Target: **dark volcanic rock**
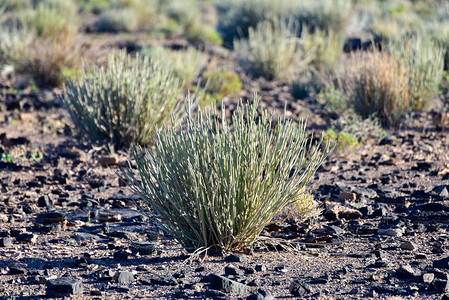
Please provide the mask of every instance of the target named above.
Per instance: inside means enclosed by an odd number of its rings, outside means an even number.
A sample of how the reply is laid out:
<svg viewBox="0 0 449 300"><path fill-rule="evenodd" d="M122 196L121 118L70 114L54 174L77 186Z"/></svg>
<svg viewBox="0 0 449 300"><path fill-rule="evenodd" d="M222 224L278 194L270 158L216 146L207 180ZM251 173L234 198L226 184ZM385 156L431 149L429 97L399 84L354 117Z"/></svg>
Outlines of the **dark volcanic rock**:
<svg viewBox="0 0 449 300"><path fill-rule="evenodd" d="M66 296L79 294L83 294L83 288L81 282L73 278L69 278L61 277L62 278L52 279L47 281L47 291L46 289L47 296Z"/></svg>
<svg viewBox="0 0 449 300"><path fill-rule="evenodd" d="M259 289L257 292L247 297L246 300L271 300L275 299L273 295L268 291L264 289Z"/></svg>
<svg viewBox="0 0 449 300"><path fill-rule="evenodd" d="M65 215L65 214L58 212L45 212L47 213L42 213L37 216L37 220L39 223L44 225L57 224L65 225L67 223L67 219Z"/></svg>
<svg viewBox="0 0 449 300"><path fill-rule="evenodd" d="M246 285L219 275L213 274L208 275L208 279L210 283L210 288L212 289L219 290L226 293L230 293L243 294L248 293L253 291L253 288L250 287Z"/></svg>
<svg viewBox="0 0 449 300"><path fill-rule="evenodd" d="M438 260L433 261L433 267L436 268L449 268L449 257L448 257Z"/></svg>
<svg viewBox="0 0 449 300"><path fill-rule="evenodd" d="M311 293L311 289L309 285L306 283L301 282L301 280L299 279L297 279L293 281L289 288L290 293L294 296L299 297L303 297Z"/></svg>
<svg viewBox="0 0 449 300"><path fill-rule="evenodd" d="M168 275L169 276L165 276L155 277L150 279L152 284L158 285L169 286L174 286L178 285L178 283L177 279L172 276Z"/></svg>
<svg viewBox="0 0 449 300"><path fill-rule="evenodd" d="M228 262L244 262L248 261L248 257L247 259L244 255L236 254L231 254L225 258L225 261Z"/></svg>

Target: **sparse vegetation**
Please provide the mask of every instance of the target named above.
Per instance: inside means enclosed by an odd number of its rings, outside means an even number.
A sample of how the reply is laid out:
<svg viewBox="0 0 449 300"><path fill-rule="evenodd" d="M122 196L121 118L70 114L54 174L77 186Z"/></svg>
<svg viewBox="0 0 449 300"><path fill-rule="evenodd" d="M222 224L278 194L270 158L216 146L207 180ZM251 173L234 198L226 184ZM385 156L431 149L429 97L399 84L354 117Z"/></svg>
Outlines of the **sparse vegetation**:
<svg viewBox="0 0 449 300"><path fill-rule="evenodd" d="M205 63L204 55L200 52L192 48L181 50L173 50L159 46L153 46L141 50L141 54L159 62L161 64L166 68L171 70L173 74L183 81L183 87L189 87L197 77L201 69Z"/></svg>
<svg viewBox="0 0 449 300"><path fill-rule="evenodd" d="M418 35L405 42L399 43L397 42L390 45L390 50L396 58L399 61L408 69L409 81L409 86L411 98L410 108L413 110L421 109L429 106L439 93L439 88L443 75L444 60L443 55L443 50L431 40L422 35Z"/></svg>
<svg viewBox="0 0 449 300"><path fill-rule="evenodd" d="M131 8L123 8L119 9L114 9L108 10L102 13L98 21L95 26L96 31L101 32L128 32L135 31L138 27L138 22L135 11Z"/></svg>
<svg viewBox="0 0 449 300"><path fill-rule="evenodd" d="M337 133L337 132L332 129L328 129L325 134L325 141L336 141L337 143L337 147L335 148L339 151L342 151L350 149L356 147L360 146L360 144L356 136L353 134L341 131Z"/></svg>
<svg viewBox="0 0 449 300"><path fill-rule="evenodd" d="M134 59L123 52L118 55L111 55L108 60L107 68L99 67L84 73L83 78L74 81L70 81L66 84L63 98L63 102L75 124L94 142L109 143L113 146L119 147L128 146L134 144L149 144L156 126L168 125L170 121L170 114L175 122L183 113L181 98L184 92L182 80L176 76L159 61L148 57L139 55Z"/></svg>
<svg viewBox="0 0 449 300"><path fill-rule="evenodd" d="M234 47L239 54L240 60L243 68L255 77L263 77L269 80L278 79L287 79L297 67L304 66L312 58L303 53L299 47L299 42L296 36L295 28L293 24L286 25L281 22L277 22L274 26L272 22L264 22L258 24L255 29L249 27L249 34L248 39L234 40Z"/></svg>
<svg viewBox="0 0 449 300"><path fill-rule="evenodd" d="M374 51L352 56L352 63L347 65L343 72L343 86L347 97L353 104L356 111L361 115L366 118L374 115L380 118L385 125L397 125L409 110L411 98L409 86L409 70L391 55L386 52Z"/></svg>
<svg viewBox="0 0 449 300"><path fill-rule="evenodd" d="M204 116L200 111L195 119L188 114L183 127L157 130L155 137L155 148L143 150L137 147L134 151L134 156L140 176L139 180L133 176L130 170L124 172L131 183L132 188L142 196L145 204L161 218L161 225L188 250L204 249L237 250L251 246L257 239L263 228L287 205L295 202L303 196L304 188L332 148L329 143L322 149L317 145L312 146L307 135L304 121L297 125L282 118L278 120L276 129L272 131L272 122L266 110L259 116L256 110L258 100L253 105L239 106L233 115L231 123L226 119L224 109L220 119L216 120L207 112ZM307 202L302 205L302 215L306 214L311 205Z"/></svg>
<svg viewBox="0 0 449 300"><path fill-rule="evenodd" d="M328 71L333 71L340 58L343 51L344 44L344 40L343 36L336 34L333 30L329 29L328 32L318 29L311 33L308 28L303 28L301 39L305 53L309 53L313 56L309 64L317 70Z"/></svg>
<svg viewBox="0 0 449 300"><path fill-rule="evenodd" d="M209 72L204 74L204 78L206 81L206 86L205 91L213 95L216 99L220 100L226 96L233 94L238 94L242 89L242 83L238 74L232 71L225 71L217 70L219 71Z"/></svg>

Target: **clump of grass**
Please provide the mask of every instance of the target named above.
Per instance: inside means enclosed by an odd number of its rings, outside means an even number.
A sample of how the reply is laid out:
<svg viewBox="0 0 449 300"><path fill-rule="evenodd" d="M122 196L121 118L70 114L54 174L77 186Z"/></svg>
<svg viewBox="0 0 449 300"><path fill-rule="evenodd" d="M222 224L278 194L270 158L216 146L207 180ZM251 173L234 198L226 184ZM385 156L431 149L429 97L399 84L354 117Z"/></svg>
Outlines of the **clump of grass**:
<svg viewBox="0 0 449 300"><path fill-rule="evenodd" d="M293 16L297 22L309 28L312 32L318 29L327 32L331 31L338 32L344 29L344 27L350 16L352 8L352 0L307 0L305 1L298 1L295 6L293 12Z"/></svg>
<svg viewBox="0 0 449 300"><path fill-rule="evenodd" d="M234 47L239 54L240 60L243 68L249 73L256 77L263 77L269 80L278 79L285 79L296 69L301 65L305 65L311 58L301 51L294 26L286 24L282 22L277 22L274 24L271 22L261 22L255 29L249 28L249 35L248 39L234 40Z"/></svg>
<svg viewBox="0 0 449 300"><path fill-rule="evenodd" d="M242 89L242 83L238 74L232 71L225 71L219 70L212 72L208 72L204 74L204 78L207 82L206 86L205 91L214 95L216 99L221 99L231 94L238 94Z"/></svg>
<svg viewBox="0 0 449 300"><path fill-rule="evenodd" d="M55 37L62 35L67 35L76 30L78 21L77 16L77 4L72 0L41 0L35 7L17 11L17 14L21 24L27 28L36 32L38 36L46 38Z"/></svg>
<svg viewBox="0 0 449 300"><path fill-rule="evenodd" d="M328 113L335 114L339 115L347 110L350 106L343 91L335 86L334 84L328 82L324 87L316 96L317 100L320 104L324 105L325 109Z"/></svg>
<svg viewBox="0 0 449 300"><path fill-rule="evenodd" d="M375 50L375 51L354 55L351 63L344 69L343 80L343 86L347 97L353 104L356 111L365 118L375 115L387 126L393 125L397 125L408 111L410 106L409 72L408 68L403 65L391 55L387 53Z"/></svg>
<svg viewBox="0 0 449 300"><path fill-rule="evenodd" d="M317 28L313 33L307 28L304 28L301 35L301 39L305 53L313 53L310 65L313 66L316 70L333 71L342 54L344 45L344 37L335 33L331 28L326 32Z"/></svg>
<svg viewBox="0 0 449 300"><path fill-rule="evenodd" d="M124 147L134 144L149 144L156 126L161 126L169 123L171 113L174 120L179 119L182 115L182 104L180 100L184 91L182 80L172 74L171 70L166 68L163 63L138 54L134 59L122 51L119 55L112 55L108 57L107 68L96 67L88 72L84 71L84 75L81 79L67 82L64 90L63 103L67 109L74 123L94 142L109 143L116 148Z"/></svg>
<svg viewBox="0 0 449 300"><path fill-rule="evenodd" d="M231 44L236 37L245 38L249 36L249 28L256 28L259 23L272 20L274 18L279 18L284 14L286 1L256 0L224 0L216 3L219 14L219 24L218 29L223 37L224 41Z"/></svg>
<svg viewBox="0 0 449 300"><path fill-rule="evenodd" d="M129 179L132 189L140 194L146 206L157 214L164 229L172 235L187 249L191 251L199 249L240 250L250 246L256 241L263 228L289 204L297 202L303 195L305 186L312 178L314 173L333 148L327 143L323 150L317 145L313 145L307 135L305 123L294 124L284 118L279 118L276 128L272 130L272 119L265 110L259 116L256 111L258 100L252 105L239 105L232 117L231 122L226 119L223 108L221 118L212 118L210 112L203 115L201 110L194 119L190 113L181 128L161 129L156 131L154 148L143 150L137 147L133 152L140 178L136 178L129 169L125 171L125 176ZM306 202L301 207L306 208L311 206Z"/></svg>
<svg viewBox="0 0 449 300"><path fill-rule="evenodd" d="M354 134L342 131L338 132L337 132L333 129L328 129L325 134L325 136L324 140L327 141L337 141L337 145L336 149L339 151L342 151L350 149L355 147L359 147L360 145L358 139Z"/></svg>
<svg viewBox="0 0 449 300"><path fill-rule="evenodd" d="M223 44L223 39L214 27L202 24L194 24L193 26L189 27L185 33L186 38L192 43L202 44L219 45Z"/></svg>
<svg viewBox="0 0 449 300"><path fill-rule="evenodd" d="M37 38L33 40L32 46L29 50L28 56L22 62L21 71L30 73L37 85L42 86L59 86L63 81L63 73L65 69L75 69L79 67L81 62L82 49L75 31L67 36L59 36L51 38Z"/></svg>
<svg viewBox="0 0 449 300"><path fill-rule="evenodd" d="M24 60L28 57L30 52L32 43L35 38L35 34L28 30L24 29L20 29L16 27L8 27L4 26L0 28L0 63L11 64L15 66L16 68L22 64Z"/></svg>
<svg viewBox="0 0 449 300"><path fill-rule="evenodd" d="M105 11L101 14L100 18L95 25L96 31L101 32L129 32L137 30L139 24L134 9L130 8L121 8L119 9L112 9Z"/></svg>
<svg viewBox="0 0 449 300"><path fill-rule="evenodd" d="M184 87L189 87L197 77L201 69L205 63L205 58L203 53L192 48L190 48L183 50L173 50L159 46L154 46L152 47L148 47L141 50L141 54L149 57L164 65L166 69L171 69L173 75L182 80Z"/></svg>
<svg viewBox="0 0 449 300"><path fill-rule="evenodd" d="M439 47L441 47L444 53L444 70L449 70L449 21L445 21L441 22L433 22L426 24L425 30L425 34L429 36Z"/></svg>
<svg viewBox="0 0 449 300"><path fill-rule="evenodd" d="M443 50L430 39L420 35L416 35L405 43L398 42L390 44L390 51L409 71L409 86L411 98L410 106L411 110L419 110L430 106L439 93L439 88L443 75L444 59L443 54Z"/></svg>
<svg viewBox="0 0 449 300"><path fill-rule="evenodd" d="M131 32L146 29L151 29L158 21L158 16L159 4L157 0L134 0L132 1L113 1L110 5L110 9L104 10L101 14L99 19L93 28L99 32Z"/></svg>
<svg viewBox="0 0 449 300"><path fill-rule="evenodd" d="M76 68L80 66L82 51L76 32L72 32L66 36L60 35L52 37L40 37L33 31L24 28L12 27L0 27L0 62L5 63L12 64L19 73L26 73L31 75L37 85L42 86L58 86L63 82L62 74L65 69Z"/></svg>

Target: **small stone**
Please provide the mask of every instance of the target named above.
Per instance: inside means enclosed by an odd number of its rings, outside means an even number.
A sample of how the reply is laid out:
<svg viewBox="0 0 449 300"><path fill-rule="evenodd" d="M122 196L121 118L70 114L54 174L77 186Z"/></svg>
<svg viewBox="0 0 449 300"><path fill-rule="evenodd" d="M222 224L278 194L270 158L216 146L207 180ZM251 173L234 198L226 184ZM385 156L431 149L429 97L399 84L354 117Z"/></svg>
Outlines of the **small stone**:
<svg viewBox="0 0 449 300"><path fill-rule="evenodd" d="M447 278L444 279L436 278L430 284L428 288L428 291L432 292L443 293L448 293L449 291L449 282Z"/></svg>
<svg viewBox="0 0 449 300"><path fill-rule="evenodd" d="M67 224L67 220L66 216L62 213L58 212L49 212L45 213L42 213L37 216L37 221L41 224L45 225L56 224L60 224L64 226Z"/></svg>
<svg viewBox="0 0 449 300"><path fill-rule="evenodd" d="M38 202L37 206L40 207L51 207L53 206L53 202L48 195L43 195L45 196L41 196L38 198Z"/></svg>
<svg viewBox="0 0 449 300"><path fill-rule="evenodd" d="M11 237L2 237L4 238L0 238L0 247L8 247L12 246L12 242Z"/></svg>
<svg viewBox="0 0 449 300"><path fill-rule="evenodd" d="M120 222L122 220L122 216L119 214L102 214L98 216L98 221L103 223L110 222Z"/></svg>
<svg viewBox="0 0 449 300"><path fill-rule="evenodd" d="M396 272L396 274L398 277L410 279L411 278L415 278L421 276L421 272L418 270L416 270L409 265L408 264L400 267Z"/></svg>
<svg viewBox="0 0 449 300"><path fill-rule="evenodd" d="M231 254L225 258L225 261L228 262L244 262L248 261L248 258L243 255L237 254Z"/></svg>
<svg viewBox="0 0 449 300"><path fill-rule="evenodd" d="M273 295L268 291L264 289L259 289L258 292L251 295L246 298L246 300L273 300L275 299Z"/></svg>
<svg viewBox="0 0 449 300"><path fill-rule="evenodd" d="M352 202L356 201L357 197L356 193L348 192L341 191L338 198L341 201Z"/></svg>
<svg viewBox="0 0 449 300"><path fill-rule="evenodd" d="M120 271L122 272L117 272L113 278L117 283L122 284L126 283L131 282L134 280L134 276L132 272L126 271Z"/></svg>
<svg viewBox="0 0 449 300"><path fill-rule="evenodd" d="M422 278L424 283L430 283L434 280L435 276L435 274L431 273L426 273L424 274L423 274Z"/></svg>
<svg viewBox="0 0 449 300"><path fill-rule="evenodd" d="M299 297L303 297L311 293L311 289L309 285L307 283L303 283L298 279L297 279L293 281L289 288L290 293L294 296Z"/></svg>
<svg viewBox="0 0 449 300"><path fill-rule="evenodd" d="M27 271L26 268L22 267L10 267L10 269L9 273L13 275L17 275L26 274Z"/></svg>
<svg viewBox="0 0 449 300"><path fill-rule="evenodd" d="M378 229L377 233L380 235L385 235L395 237L401 237L403 234L403 229L401 228L390 228L386 229Z"/></svg>
<svg viewBox="0 0 449 300"><path fill-rule="evenodd" d="M415 255L415 259L427 259L427 255L423 253L418 253Z"/></svg>
<svg viewBox="0 0 449 300"><path fill-rule="evenodd" d="M67 296L71 295L82 294L83 290L82 283L76 279L72 278L60 277L62 278L52 279L47 281L47 291L46 289L47 296Z"/></svg>
<svg viewBox="0 0 449 300"><path fill-rule="evenodd" d="M152 278L150 279L152 284L158 285L169 286L174 286L178 285L178 283L177 279L172 276L168 275L169 276L163 276Z"/></svg>
<svg viewBox="0 0 449 300"><path fill-rule="evenodd" d="M253 288L250 287L246 285L219 275L214 274L210 274L208 277L210 284L210 288L213 289L219 290L225 293L245 294L253 291Z"/></svg>
<svg viewBox="0 0 449 300"><path fill-rule="evenodd" d="M326 219L331 220L343 219L352 220L362 217L362 213L359 211L355 209L343 206L339 204L329 204L325 214Z"/></svg>
<svg viewBox="0 0 449 300"><path fill-rule="evenodd" d="M226 266L224 270L225 271L225 275L230 275L243 276L245 273L245 271L241 269L238 269L232 266Z"/></svg>
<svg viewBox="0 0 449 300"><path fill-rule="evenodd" d="M16 241L29 243L32 244L36 243L37 241L37 235L36 235L32 233L21 233L16 237Z"/></svg>
<svg viewBox="0 0 449 300"><path fill-rule="evenodd" d="M263 272L267 271L267 267L264 265L259 264L255 266L255 270L258 272Z"/></svg>
<svg viewBox="0 0 449 300"><path fill-rule="evenodd" d="M406 242L401 243L400 247L402 250L406 250L413 251L417 249L417 247L414 243L410 241L406 241Z"/></svg>
<svg viewBox="0 0 449 300"><path fill-rule="evenodd" d="M436 268L449 268L449 257L448 257L438 260L433 261L433 267Z"/></svg>
<svg viewBox="0 0 449 300"><path fill-rule="evenodd" d="M207 297L211 298L222 297L226 297L226 293L223 292L218 290L213 289L209 289L203 293Z"/></svg>

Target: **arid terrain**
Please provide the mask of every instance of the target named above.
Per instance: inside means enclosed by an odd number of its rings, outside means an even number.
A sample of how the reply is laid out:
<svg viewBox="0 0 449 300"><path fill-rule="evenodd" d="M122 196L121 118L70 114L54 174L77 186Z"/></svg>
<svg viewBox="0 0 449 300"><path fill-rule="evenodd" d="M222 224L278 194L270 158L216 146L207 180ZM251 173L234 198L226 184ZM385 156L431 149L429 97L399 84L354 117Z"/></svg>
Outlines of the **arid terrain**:
<svg viewBox="0 0 449 300"><path fill-rule="evenodd" d="M128 149L124 148L113 153L105 144L91 142L74 123L63 103L64 83L57 77L51 83L39 84L39 75L18 71L0 60L0 299L162 299L421 299L449 299L449 107L446 72L432 106L408 112L398 123L380 125L381 121L354 117L354 112L330 109L331 105L311 92L302 97L294 89L298 80L273 79L257 76L246 69L239 54L225 41L223 45L214 45L165 27L166 36L147 35L143 29L130 29L124 34L101 33L97 14L84 12L78 30L88 54L104 65L106 54L125 50L132 55L148 46L163 45L172 50L195 48L204 55L204 65L190 85L191 92L204 86L205 74L214 70L232 70L241 79L240 88L221 96L229 118L239 102L253 99L256 92L260 99L259 108L294 121L307 120L307 131L317 137L335 138L329 132L350 132L350 138L339 138L337 147L316 172L306 190L321 208L315 215L305 218L282 218L265 227L260 240L247 251L192 256L171 236L164 232L152 212L140 210L141 198L132 192L121 173L133 160ZM345 51L339 59L341 65L353 65L354 52L365 52L367 36L356 35L345 38ZM203 18L211 13L207 2L202 11ZM349 22L348 28L358 27Z"/></svg>

